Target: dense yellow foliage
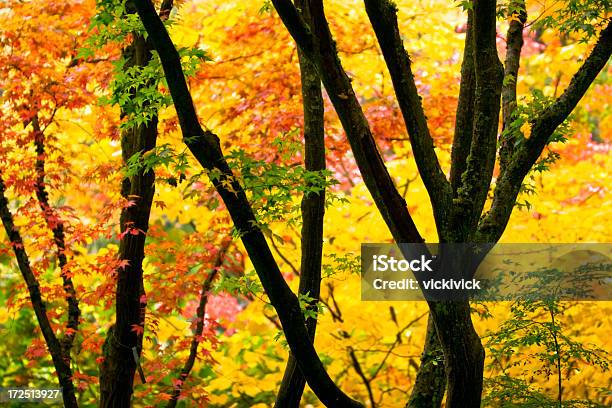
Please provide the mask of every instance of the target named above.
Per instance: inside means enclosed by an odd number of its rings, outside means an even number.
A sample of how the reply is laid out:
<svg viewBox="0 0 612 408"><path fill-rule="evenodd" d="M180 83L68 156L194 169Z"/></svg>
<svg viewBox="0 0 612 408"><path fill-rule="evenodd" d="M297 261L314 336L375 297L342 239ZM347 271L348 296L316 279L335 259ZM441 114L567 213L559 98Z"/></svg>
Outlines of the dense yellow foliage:
<svg viewBox="0 0 612 408"><path fill-rule="evenodd" d="M322 283L325 306L319 320L315 345L330 374L347 394L367 402L367 390L356 370L356 364L370 377L373 394L380 407L403 407L411 391L424 342L427 306L418 302L361 302L358 269L339 270L338 257L356 260L362 242L391 242L391 237L356 170L336 116L328 105L326 119L330 168L341 183L333 189L341 200L326 210L324 236L324 271L334 271ZM272 138L290 138L292 128L301 126L298 65L293 43L275 14L259 10L263 2L199 1L183 3L171 32L176 44L205 48L212 58L190 82L201 122L219 134L227 154L234 146L267 160ZM58 172L62 181L52 193L53 201L71 207L75 217L71 256L74 261L75 285L84 290L82 309L86 322L82 326L82 357L77 364L99 354L104 332L113 317L109 309L109 278L100 265L111 262L117 250L116 242L93 239L110 236L118 225L121 151L117 137L118 109L92 105L77 111L61 110L49 130L55 134L59 148L50 155L50 172ZM519 198L530 202L530 208L515 209L501 242L610 242L612 213L609 141L598 145L590 141L590 118L598 117L599 138L609 140L612 131L611 86L608 78L593 86L577 110L567 146L552 146L563 156L551 169L528 180L538 193ZM280 383L288 354L273 309L261 297L252 297L234 317L223 316L224 331L219 331L219 345L205 342L189 383L188 402L196 406L205 395L211 403L229 407L240 399L245 406L269 406ZM388 161L388 166L423 237L430 243L437 240L429 199L417 171L393 94L393 89L360 0L325 2L341 56ZM465 17L453 4L442 1L398 1L401 29L414 66L415 74L443 168L448 171L464 34L459 29ZM192 274L180 293L167 293L163 281L172 266L159 265L153 255L145 261L145 277L151 298L147 330L155 329L155 339L145 339L143 358L145 370L160 379L179 369L188 352L192 318L181 302L193 306L202 275ZM156 241L155 252L174 251L186 270L193 266L187 249L205 240L210 229L230 233L224 207L212 211L203 198L209 187L202 183L182 189L159 182L150 222L161 230L164 223L190 228L202 235L192 243L184 232L168 233L177 248L165 248ZM546 50L525 56L519 93L528 101L531 88L538 87L548 96L557 96L567 85L589 45L576 42L562 46L553 33L545 32ZM610 350L609 332L612 305L606 302L576 304L563 317L575 340ZM564 384L565 398L595 398L597 388L612 389L611 375L580 361ZM296 292L298 281L285 259L295 266L300 264L299 225L280 223L271 225L278 248L277 261ZM484 341L509 315L508 304L488 304L492 318L473 317ZM162 112L159 144L166 143L183 152L173 108ZM28 301L25 291L12 295L11 304L0 304L0 329L8 327ZM51 245L51 238L34 224L27 234L38 239L37 244L26 244L36 263L45 257L44 241ZM525 380L555 396L555 379L536 374ZM11 262L2 257L2 280L17 282L19 278ZM160 392L154 384L136 384L136 397ZM82 391L95 386L95 366L82 376ZM167 297L176 303L167 314L154 308ZM309 406L321 406L308 388L302 401ZM45 276L45 284L58 290L60 278ZM69 157L69 167L54 166L54 158ZM29 226L27 217L17 214L18 225ZM167 169L158 168L158 180L169 176ZM243 270L248 273L253 269L247 258ZM187 271L173 270L173 279ZM0 345L0 351L8 356L7 346ZM24 152L11 153L13 161ZM497 374L490 367L484 376ZM498 32L506 32L503 22ZM108 307L100 313L100 303Z"/></svg>

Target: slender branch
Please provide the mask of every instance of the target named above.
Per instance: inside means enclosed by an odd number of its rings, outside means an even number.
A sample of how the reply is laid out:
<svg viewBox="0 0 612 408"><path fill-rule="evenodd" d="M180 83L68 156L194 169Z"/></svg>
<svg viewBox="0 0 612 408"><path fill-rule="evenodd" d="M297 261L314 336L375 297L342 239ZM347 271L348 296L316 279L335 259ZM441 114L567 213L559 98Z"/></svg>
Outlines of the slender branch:
<svg viewBox="0 0 612 408"><path fill-rule="evenodd" d="M50 353L58 378L62 390L64 405L70 408L77 408L78 405L72 380L72 372L69 363L66 359L62 350L62 345L56 336L46 311L46 306L41 294L39 283L31 268L31 265L21 236L13 221L13 216L8 207L8 201L5 194L6 190L3 178L0 171L0 217L9 240L13 248L20 271L28 289L30 300L37 318L40 328Z"/></svg>
<svg viewBox="0 0 612 408"><path fill-rule="evenodd" d="M474 0L473 4L474 22L473 32L474 36L474 68L476 83L474 109L474 121L470 153L467 159L467 167L461 178L461 186L458 190L457 199L457 212L455 226L459 231L459 242L465 242L475 230L486 199L492 177L497 147L497 133L499 122L500 100L503 77L503 69L497 53L496 44L496 1L484 0Z"/></svg>
<svg viewBox="0 0 612 408"><path fill-rule="evenodd" d="M384 366L387 360L392 353L396 346L401 343L401 339L404 332L419 321L424 317L429 315L429 312L426 312L415 318L405 325L398 330L396 334L395 339L387 351L384 357L377 367L371 375L370 380L374 380L378 374Z"/></svg>
<svg viewBox="0 0 612 408"><path fill-rule="evenodd" d="M561 350L558 340L557 332L551 329L550 328L550 332L553 338L556 357L557 375L557 382L558 394L557 398L558 402L558 407L561 408L562 406L563 389L562 380ZM551 307L549 310L551 319L551 326L555 328L555 316L554 311Z"/></svg>
<svg viewBox="0 0 612 408"><path fill-rule="evenodd" d="M46 223L48 227L52 232L56 248L59 267L68 306L68 315L64 337L61 342L63 355L70 361L70 351L79 326L80 311L75 289L70 273L67 267L67 260L65 242L64 223L49 203L48 193L46 189L45 178L46 174L45 167L45 136L40 127L38 115L34 115L32 119L32 124L34 132L34 141L37 157L35 166L36 172L36 180L35 189L37 198Z"/></svg>
<svg viewBox="0 0 612 408"><path fill-rule="evenodd" d="M171 95L173 99L185 143L198 161L204 168L217 174L211 181L224 202L240 235L241 239L265 290L280 318L288 344L309 384L315 393L325 405L340 407L361 407L361 404L351 399L339 389L328 375L309 338L304 318L297 298L285 281L273 256L262 232L257 225L255 217L242 186L238 183L222 153L218 137L211 131L202 129L197 116L191 95L188 89L177 50L151 2L147 0L136 1L138 13L160 57ZM298 18L297 10L292 6Z"/></svg>
<svg viewBox="0 0 612 408"><path fill-rule="evenodd" d="M474 114L474 103L476 82L474 68L474 39L473 12L470 8L468 12L464 53L461 69L461 78L459 94L451 156L451 163L450 180L454 196L456 197L458 188L460 187L462 174L465 172L472 139Z"/></svg>
<svg viewBox="0 0 612 408"><path fill-rule="evenodd" d="M300 295L307 295L314 300L307 306L316 312L320 295L322 254L323 250L323 227L325 208L325 189L317 193L309 192L305 193L301 203L302 225L300 279L298 291ZM324 171L326 167L324 131L324 104L320 80L315 67L298 47L298 57L300 65L301 86L303 101L304 125L305 168L310 171ZM306 381L304 375L299 371L296 358L290 353L275 403L277 408L298 408ZM317 318L308 318L306 324L310 342L314 341L317 323ZM310 10L306 1L302 0L296 0L295 3L306 20L311 21Z"/></svg>
<svg viewBox="0 0 612 408"><path fill-rule="evenodd" d="M187 359L180 372L177 382L171 395L171 398L166 406L168 408L175 408L177 404L184 385L195 363L199 346L205 323L205 313L208 300L208 296L213 283L219 273L220 269L224 263L225 255L231 243L231 237L222 246L217 255L213 268L210 269L206 278L202 284L198 307L196 313L196 325L190 346L190 351Z"/></svg>
<svg viewBox="0 0 612 408"><path fill-rule="evenodd" d="M397 7L389 0L365 0L366 10L382 51L385 61L390 73L391 78L408 133L414 156L420 174L430 196L436 220L438 225L443 225L448 217L446 213L450 207L452 196L450 185L440 165L434 149L434 143L428 128L427 121L417 89L411 67L410 58L403 45L398 25L397 14Z"/></svg>
<svg viewBox="0 0 612 408"><path fill-rule="evenodd" d="M265 311L264 310L263 314L266 319L271 323L274 325L277 330L283 330L282 326L279 322L277 317L275 316L271 316L265 313Z"/></svg>
<svg viewBox="0 0 612 408"><path fill-rule="evenodd" d="M518 74L523 43L523 31L527 17L525 0L514 0L510 2L509 7L511 11L509 27L506 37L506 54L504 68L504 83L502 89L502 114L503 128L500 140L500 167L501 173L505 171L514 150L515 136L510 129L510 125L514 119L514 115L517 105L517 92Z"/></svg>
<svg viewBox="0 0 612 408"><path fill-rule="evenodd" d="M327 285L329 299L331 299L331 301L323 299L320 299L321 302L327 309L329 311L333 321L343 323L344 321L343 317L334 295L334 286L328 282Z"/></svg>
<svg viewBox="0 0 612 408"><path fill-rule="evenodd" d="M369 380L363 371L355 352L350 345L348 348L353 368L355 369L355 371L362 380L367 391L370 402L370 407L376 407L376 401L375 401L371 384L371 380Z"/></svg>
<svg viewBox="0 0 612 408"><path fill-rule="evenodd" d="M612 26L609 19L608 25L601 32L597 42L593 49L582 65L575 74L566 90L559 97L531 122L531 136L514 152L506 170L499 179L495 191L492 205L490 210L480 223L476 240L480 242L496 242L502 234L507 224L518 195L522 182L543 151L555 129L566 119L586 92L599 73L606 65L612 53Z"/></svg>
<svg viewBox="0 0 612 408"><path fill-rule="evenodd" d="M287 266L291 269L295 276L300 276L300 272L293 264L280 250L276 244L273 236L270 236L270 243L272 248Z"/></svg>

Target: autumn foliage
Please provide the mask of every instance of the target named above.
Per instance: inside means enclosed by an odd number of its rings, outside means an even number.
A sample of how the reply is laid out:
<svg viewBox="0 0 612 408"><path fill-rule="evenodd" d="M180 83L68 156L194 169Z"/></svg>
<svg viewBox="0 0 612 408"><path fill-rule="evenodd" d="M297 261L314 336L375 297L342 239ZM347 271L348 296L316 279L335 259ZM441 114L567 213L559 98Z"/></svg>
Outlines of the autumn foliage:
<svg viewBox="0 0 612 408"><path fill-rule="evenodd" d="M111 19L139 25L138 15L105 16L101 7L113 1L4 1L0 3L0 184L6 207L22 241L0 234L0 387L59 387L56 365L33 306L32 292L17 261L22 252L40 289L44 311L70 373L79 407L97 406L100 399L99 368L105 364L105 340L115 319L117 277L132 264L119 256L122 241L131 235L145 238L142 287L137 297L144 310L144 321L131 327L141 343L142 379L136 370L132 403L134 407L165 406L174 398L181 407L273 406L289 354L281 323L257 276L224 203L211 182L218 175L203 168L185 146L156 51L148 44L154 69L127 70L125 51L137 37ZM301 255L301 198L326 189L321 288L315 349L331 378L348 395L371 406L398 407L406 405L417 375L426 332L428 309L424 302L360 302L359 258L360 242L394 242L364 183L329 95L324 89L326 170L312 172L304 167L304 121L298 48L269 1L232 2L195 0L175 2L167 27L182 57L190 91L202 126L217 133L223 153L248 199L285 280L297 294ZM609 242L612 217L610 196L612 69L608 62L563 127L564 136L546 146L541 169L528 174L501 242ZM517 406L555 406L558 395L557 370L562 370L564 406L606 406L611 403L608 358L611 307L607 302L564 302L559 317L565 336L597 353L597 359L566 349L562 368L533 357L547 351L545 343L516 346L511 355L500 353L499 327L517 317L510 303L473 304L472 319L487 353L483 396L486 406L501 406L514 398ZM361 1L325 1L328 20L340 56L390 174L425 241L439 241L429 198L418 170L389 73ZM397 1L399 24L442 171L449 174L467 16L461 6L442 1L417 2ZM518 102L524 115L562 93L591 50L603 26L595 24L592 33L558 23L545 24L557 9L579 2L527 2L529 17L523 35ZM139 202L121 189L125 181L148 172L155 174L154 194L146 232L120 217ZM125 157L125 131L154 117L158 120L156 145L144 152ZM500 16L497 23L497 48L503 57L509 20ZM302 406L323 406L307 385ZM312 313L312 298L299 297L305 313Z"/></svg>

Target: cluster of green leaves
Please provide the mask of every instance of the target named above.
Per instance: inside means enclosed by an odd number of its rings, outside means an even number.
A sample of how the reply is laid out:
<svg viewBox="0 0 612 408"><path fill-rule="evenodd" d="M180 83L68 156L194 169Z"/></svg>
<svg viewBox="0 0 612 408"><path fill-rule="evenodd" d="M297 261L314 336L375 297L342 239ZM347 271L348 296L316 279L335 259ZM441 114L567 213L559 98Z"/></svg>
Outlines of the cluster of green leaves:
<svg viewBox="0 0 612 408"><path fill-rule="evenodd" d="M533 89L528 103L524 97L518 104L512 115L512 121L503 131L503 138L513 140L515 149L520 148L525 143L526 139L522 129L527 124L532 125L535 119L556 100L554 98L546 95L540 89ZM531 204L525 199L521 199L526 195L535 195L537 191L533 182L534 174L549 171L551 167L560 157L558 153L547 148L544 153L534 165L531 170L526 182L523 183L520 190L520 196L516 203L517 208L522 208L531 209ZM565 143L571 131L570 123L572 119L571 115L558 126L548 140L548 144L555 143ZM507 77L503 81L515 81L514 77Z"/></svg>
<svg viewBox="0 0 612 408"><path fill-rule="evenodd" d="M188 156L185 148L179 152L174 149L172 145L168 143L164 143L145 153L137 152L129 158L124 169L124 173L125 177L131 177L141 172L145 172L153 170L159 166L164 166L181 180L189 167ZM166 180L171 184L176 184L176 179L172 180Z"/></svg>
<svg viewBox="0 0 612 408"><path fill-rule="evenodd" d="M298 297L299 304L305 319L310 319L308 318L317 319L318 315L324 311L324 305L313 297L309 296L309 292L305 294L299 294Z"/></svg>
<svg viewBox="0 0 612 408"><path fill-rule="evenodd" d="M579 42L586 42L597 34L607 24L609 12L612 8L612 2L608 0L565 0L552 6L542 5L542 9L535 14L536 18L527 24L543 29L552 29L560 32L564 35L576 37ZM497 4L497 17L503 21L525 12L524 3L516 0L508 0ZM463 0L458 3L465 11L472 8L472 0Z"/></svg>
<svg viewBox="0 0 612 408"><path fill-rule="evenodd" d="M234 275L222 274L220 279L216 281L213 287L213 293L217 294L223 292L243 296L247 298L251 298L254 296L259 297L264 293L263 288L254 269L239 276Z"/></svg>
<svg viewBox="0 0 612 408"><path fill-rule="evenodd" d="M339 273L347 272L351 274L360 274L361 266L361 256L348 253L340 255L333 253L327 256L328 261L322 265L322 274L323 278L329 278Z"/></svg>
<svg viewBox="0 0 612 408"><path fill-rule="evenodd" d="M325 309L323 303L318 301L307 293L308 294L298 294L298 300L300 308L305 319L317 319L319 315L323 313ZM279 342L286 349L288 349L288 344L284 336L284 332L279 329L276 333L274 337L274 341Z"/></svg>
<svg viewBox="0 0 612 408"><path fill-rule="evenodd" d="M539 89L533 89L528 102L525 97L517 106L512 116L512 121L503 131L504 136L513 140L516 148L522 145L526 140L522 130L523 126L527 124L532 124L534 120L542 114L556 99L546 95ZM570 123L573 117L569 117L561 124L560 124L549 138L548 143L558 142L563 143L567 141L567 136L571 130ZM515 79L510 77L505 79L505 81L514 81Z"/></svg>
<svg viewBox="0 0 612 408"><path fill-rule="evenodd" d="M609 14L612 9L612 1L608 0L565 0L562 6L558 7L551 13L547 15L537 22L544 28L553 28L566 35L578 35L579 41L586 42L597 34L601 29L605 27L609 18Z"/></svg>
<svg viewBox="0 0 612 408"><path fill-rule="evenodd" d="M491 378L484 378L484 385L488 392L483 396L482 405L507 408L513 407L530 408L556 408L560 407L558 399L554 399L535 388L528 381L505 374L499 376ZM562 400L562 406L569 408L603 408L607 406L592 401L580 400ZM606 390L598 390L602 393Z"/></svg>
<svg viewBox="0 0 612 408"><path fill-rule="evenodd" d="M526 177L526 179L521 185L519 189L519 194L514 206L520 210L525 210L529 211L532 207L531 202L525 197L533 196L537 194L536 182L534 174L531 174Z"/></svg>
<svg viewBox="0 0 612 408"><path fill-rule="evenodd" d="M525 5L523 2L515 0L510 0L506 2L497 2L497 17L504 20L508 19L512 17L517 16L525 12Z"/></svg>
<svg viewBox="0 0 612 408"><path fill-rule="evenodd" d="M129 2L113 0L97 0L97 13L92 19L89 30L94 33L88 40L88 46L80 50L79 56L83 58L93 57L96 51L111 43L124 48L123 56L113 62L114 70L114 78L110 85L111 95L100 99L102 104L115 105L119 106L125 116L125 120L121 125L122 129L129 129L149 123L153 117L158 115L160 110L172 105L172 99L168 92L162 92L160 86L168 89L161 63L156 51L152 49L147 41L146 46L151 54L150 61L145 65L134 64L133 47L128 45L129 41L136 37L141 37L146 41L148 36L138 16ZM198 48L180 47L178 51L181 58L184 73L188 77L195 74L203 62L210 60L206 52ZM173 24L173 20L168 20L163 23L169 28Z"/></svg>
<svg viewBox="0 0 612 408"><path fill-rule="evenodd" d="M126 120L121 123L121 128L125 130L147 124L158 115L160 110L168 106L172 103L170 95L159 91L159 83L165 80L159 59L155 57L145 66L131 65L129 59L121 58L113 63L114 67L114 78L111 84L112 93L110 97L100 99L103 104L120 106Z"/></svg>
<svg viewBox="0 0 612 408"><path fill-rule="evenodd" d="M300 221L299 202L298 197L311 194L319 194L326 189L326 204L331 205L334 201L343 200L328 189L338 183L333 177L329 170L315 171L306 170L304 166L296 164L289 166L254 158L244 149L234 149L226 156L229 164L241 183L256 214L257 220L261 227L265 227L274 222L283 222L294 226ZM289 154L286 146L278 152L281 156ZM275 141L280 150L284 141Z"/></svg>
<svg viewBox="0 0 612 408"><path fill-rule="evenodd" d="M508 406L535 407L558 406L559 402L526 382L510 375L509 370L525 367L525 375L542 375L547 378L553 375L558 376L563 380L568 379L579 361L585 361L605 372L609 369L608 353L594 345L586 345L574 339L569 328L563 323L565 315L569 309L577 306L577 302L560 301L558 296L542 297L525 296L515 301L511 307L511 317L502 324L497 332L488 337L487 345L488 353L492 360L491 369L499 372L499 375L487 378L488 391L484 399L486 406ZM590 401L564 401L562 406L598 406ZM534 371L533 366L534 361L540 361L540 367Z"/></svg>
<svg viewBox="0 0 612 408"><path fill-rule="evenodd" d="M129 2L120 0L97 0L96 5L96 13L91 20L89 30L96 34L88 37L88 46L80 49L80 57L93 57L96 50L110 44L117 44L124 45L129 37L134 34L146 36L146 32L138 16L133 9L128 9Z"/></svg>

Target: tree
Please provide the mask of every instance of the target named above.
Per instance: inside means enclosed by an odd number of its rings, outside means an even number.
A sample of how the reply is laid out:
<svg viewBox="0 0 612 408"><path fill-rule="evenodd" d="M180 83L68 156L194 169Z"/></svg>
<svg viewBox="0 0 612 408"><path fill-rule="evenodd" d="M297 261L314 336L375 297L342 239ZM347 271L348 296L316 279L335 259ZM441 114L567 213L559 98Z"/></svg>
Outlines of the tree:
<svg viewBox="0 0 612 408"><path fill-rule="evenodd" d="M441 242L496 242L505 228L523 180L539 157L554 131L570 113L610 57L610 26L604 29L597 44L566 91L552 104L531 120L532 135L515 151L506 140L508 133L502 135L501 176L496 186L491 210L481 217L491 182L497 151L497 137L504 73L495 48L497 4L477 1L470 5L467 42L467 57L464 67L466 81L458 115L469 123L456 133L453 166L456 170L454 187L446 178L439 165L411 71L409 58L402 45L394 5L385 1L372 1L365 4L391 74L417 163L430 195ZM276 0L273 4L302 51L315 65L343 125L364 180L397 242L423 242L404 203L390 178L349 80L339 61L324 13L322 1L309 2L312 19L311 24L305 21L291 2ZM481 397L484 350L472 325L469 303L434 303L430 307L437 334L444 353L447 378L447 401L450 406L479 406ZM186 141L201 163L211 169L213 160L224 163L215 137L200 129L190 96L179 68L180 60L163 26L156 18L153 5L139 5L139 14L160 55L185 137L198 134L214 153L208 156ZM254 259L264 287L280 315L289 344L295 354L308 337L294 338L290 316L285 315L274 298L277 289L261 271L275 264L272 259L260 264ZM243 234L252 216L236 211L232 216ZM510 109L511 92L508 87L515 87L516 79L506 79L506 109ZM218 189L231 213L234 197L229 196L220 183ZM507 69L512 72L517 65L513 61L515 49L508 53ZM251 245L267 247L262 237L257 237ZM313 389L325 403L325 399L311 377ZM231 180L232 174L229 168L221 173ZM248 233L242 237L249 251ZM299 366L303 372L310 368L304 362ZM232 185L235 191L240 191L240 185ZM522 29L511 31L522 35ZM261 255L250 251L252 257ZM303 329L298 319L299 332Z"/></svg>
<svg viewBox="0 0 612 408"><path fill-rule="evenodd" d="M159 55L178 116L185 143L203 167L210 172L215 171L220 173L212 177L213 184L224 202L229 212L265 290L280 317L289 344L303 374L320 399L327 404L341 406L361 406L339 390L326 372L310 340L298 299L288 286L284 279L261 231L243 189L237 181L221 151L218 137L209 130L205 131L201 128L182 70L180 57L152 3L148 2L138 2L136 6L140 17Z"/></svg>
<svg viewBox="0 0 612 408"><path fill-rule="evenodd" d="M304 194L301 205L302 219L302 235L299 295L307 296L311 299L310 306L316 314L320 297L323 242L323 220L325 208L325 190ZM320 80L315 68L311 62L298 50L304 114L304 126L305 166L306 170L317 171L325 170L325 163L326 159L324 133L324 105ZM299 407L302 394L306 381L298 366L298 362L292 354L288 360L275 403L276 407ZM316 315L305 320L309 336L313 343L316 330ZM298 0L297 5L306 20L310 17L307 3Z"/></svg>
<svg viewBox="0 0 612 408"><path fill-rule="evenodd" d="M516 148L510 132L502 133L500 155L501 174L496 184L491 209L483 215L484 205L490 188L497 151L498 128L502 90L504 94L505 118L511 118L516 98L516 83L521 44L523 19L519 18L512 22L509 37L505 76L495 48L497 3L476 1L468 5L468 30L462 75L462 90L460 94L457 125L454 142L451 181L447 180L438 163L414 81L408 54L404 50L398 27L395 6L389 1L366 1L366 8L387 64L406 125L417 164L430 196L440 242L496 242L505 229L524 178L535 164L557 127L566 119L610 57L612 29L609 23L602 31L595 47L566 90L559 98L530 120L531 135ZM404 204L393 198L399 196L388 175L348 78L339 61L320 0L311 1L312 25L305 22L290 1L275 0L274 4L284 23L304 53L314 62L343 125L365 182L397 242L415 242L420 240ZM448 406L480 406L484 351L471 322L469 303L430 303L431 313L445 358ZM524 3L515 4L511 17L526 13ZM504 127L509 128L511 123L505 122ZM409 222L408 228L400 225Z"/></svg>
<svg viewBox="0 0 612 408"><path fill-rule="evenodd" d="M104 361L100 370L100 407L127 407L131 406L132 386L138 363L137 358L141 353L143 337L146 306L146 296L143 279L143 262L145 254L145 242L149 224L149 218L155 190L155 175L153 170L140 165L133 174L126 175L122 181L121 195L129 203L122 211L120 220L121 238L118 256L120 264L116 271L116 322L108 331L104 347ZM122 105L122 116L127 117L127 124L121 134L122 157L126 166L131 158L143 156L155 149L158 131L158 114L154 111L145 123L140 123L133 117L142 113L135 109L137 93L144 92L137 86L128 90L130 104ZM123 50L122 57L125 61L124 69L143 69L151 60L150 47L140 33L134 32L132 43ZM172 6L172 1L164 3L160 13L167 15ZM127 1L125 8L126 13L135 13L133 6ZM153 86L146 82L142 87ZM145 106L152 102L144 101Z"/></svg>
<svg viewBox="0 0 612 408"><path fill-rule="evenodd" d="M530 190L531 171L544 169L559 155L550 142L562 140L567 117L609 58L609 24L597 3L577 2L528 23L526 5L517 0L497 7L493 3L464 2L468 23L454 30L466 33L452 153L444 148L452 120L445 120L457 99L452 74L441 97L426 91L430 79L419 68L427 64L416 51L410 59L403 47L396 8L389 1L365 1L373 35L354 36L371 28L366 23L342 25L353 17L325 4L332 13L325 15L322 1L273 1L288 30L273 15L250 15L230 30L198 26L187 12L185 31L171 17L171 3L163 2L158 13L150 2L128 2L101 0L88 36L81 34L94 8L75 9L52 2L22 28L12 13L33 14L27 3L15 3L2 36L2 142L2 216L10 243L0 253L11 287L0 292L19 308L27 286L16 284L4 254L11 250L29 287L35 312L66 397L73 406L102 401L102 405L125 406L162 400L175 407L183 397L205 404L206 392L228 394L215 372L218 342L262 353L256 364L237 354L235 364L216 367L221 371L231 367L263 386L259 394L230 393L230 400L249 405L277 401L277 406L299 405L305 380L327 406L360 406L339 389L368 399L374 407L389 393L401 394L409 406L439 406L446 390L450 406L478 406L481 397L484 351L471 321L474 304L431 301L423 357L396 352L410 348L410 327L420 327L427 313L419 305L377 310L379 318L355 322L356 304L334 278L320 282L336 269L354 271L359 262L349 256L323 255L323 240L334 252L363 218L384 220L396 241L418 243L435 235L427 223L418 224L428 200L409 186L417 170L410 164L405 185L398 184L396 154L412 155L429 194L439 241L492 243L500 239L520 193ZM542 41L540 27L552 26L570 39L601 37L564 93L559 92L535 93L525 102L519 97L520 71L522 41ZM362 193L353 158L378 209L358 204L350 209L327 207L338 191ZM245 321L261 319L259 328L233 330L214 315L219 292L231 293L228 308ZM291 352L277 396L271 379L280 368L279 345L260 330L264 327L283 329ZM239 242L228 239L232 222L281 321L272 316L240 252ZM38 29L52 21L60 27L56 49L42 55ZM336 337L343 356L330 358L331 348L312 346L318 320L324 325L318 339ZM504 65L499 60L496 18L509 25ZM210 40L228 48L214 63L197 46ZM379 73L368 77L349 63L386 62ZM26 355L43 357L48 354L34 329ZM180 124L184 141L204 170L197 169L175 135ZM583 201L602 190L588 185L573 198ZM496 376L512 390L528 393L523 383ZM305 170L297 148L303 120ZM82 38L96 36L86 51L76 54ZM508 392L487 388L487 398L507 398ZM384 88L389 73L398 105ZM590 107L579 120L595 127ZM341 184L332 188L325 160ZM301 232L292 225L301 201ZM19 321L31 320L30 308L21 308ZM297 297L287 286L300 275ZM93 98L105 93L106 104L97 108ZM173 101L179 115L162 110ZM382 58L360 59L364 50ZM423 16L416 12L403 20L419 21ZM100 395L94 386L100 364ZM267 220L288 224L280 231ZM582 24L580 10L594 19ZM317 313L322 304L329 312L320 319ZM411 396L408 382L418 372ZM329 108L335 108L341 123L339 127ZM357 234L359 240L385 234ZM199 35L195 48L183 46ZM222 138L200 123L212 124ZM573 393L558 385L559 396ZM304 398L309 404L315 398L308 390ZM553 327L555 342L562 333ZM372 337L362 346L364 332Z"/></svg>

